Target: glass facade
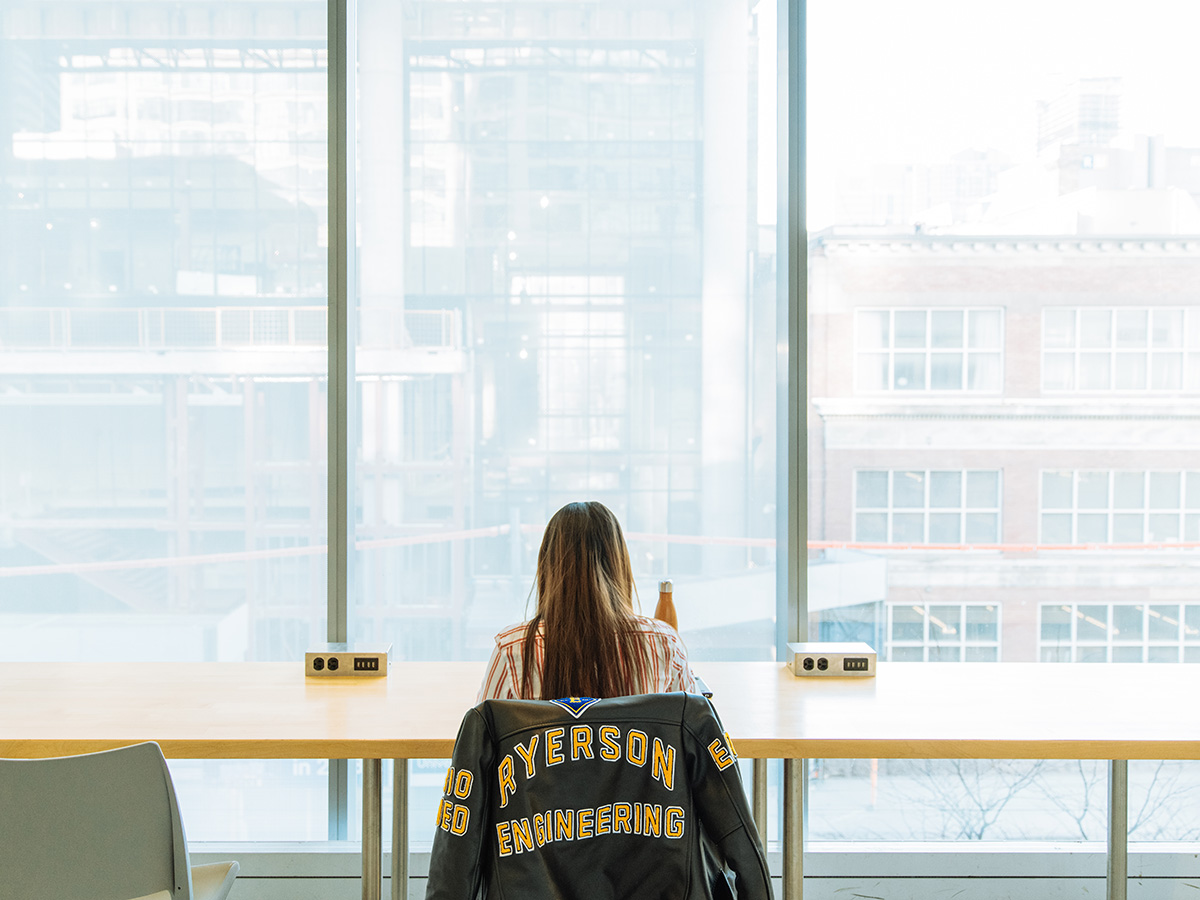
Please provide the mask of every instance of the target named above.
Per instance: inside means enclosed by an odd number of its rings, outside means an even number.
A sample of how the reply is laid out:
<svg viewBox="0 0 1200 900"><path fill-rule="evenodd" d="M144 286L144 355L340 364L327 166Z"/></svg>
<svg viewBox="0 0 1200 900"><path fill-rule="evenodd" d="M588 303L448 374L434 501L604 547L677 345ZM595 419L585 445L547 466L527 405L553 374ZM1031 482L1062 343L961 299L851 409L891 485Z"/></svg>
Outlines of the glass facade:
<svg viewBox="0 0 1200 900"><path fill-rule="evenodd" d="M358 335L356 343L358 442L356 487L357 583L349 629L359 640L389 640L410 659L487 658L496 631L525 617L542 528L555 509L576 499L597 499L612 508L626 529L643 609L652 610L659 578L673 579L683 635L694 658L770 659L774 645L775 415L775 256L773 192L764 208L757 187L776 178L759 151L775 141L774 93L760 91L760 67L774 68L775 45L760 33L774 6L747 13L736 5L660 2L635 8L515 3L492 5L361 1L358 5Z"/></svg>
<svg viewBox="0 0 1200 900"><path fill-rule="evenodd" d="M524 618L543 524L570 500L598 499L615 510L627 532L643 611L652 611L659 578L673 579L683 635L694 659L772 659L775 641L775 7L664 1L638 5L357 2L355 267L351 515L354 537L347 622L350 640L391 642L396 659L484 659L499 628ZM328 243L327 7L324 2L15 0L0 12L0 156L0 659L296 660L326 636ZM328 809L330 769L322 762L173 763L192 839L310 840L355 833L357 816ZM433 819L414 777L414 838Z"/></svg>
<svg viewBox="0 0 1200 900"><path fill-rule="evenodd" d="M1195 23L1193 11L1171 2L1151 2L1153 21L1115 18L1074 0L1015 0L1002 10L962 9L939 0L851 5L809 0L807 6L809 254L807 410L810 634L871 643L888 661L997 663L1110 662L1185 664L1196 661L1188 625L1200 560L1197 373L1200 175L1200 118L1188 95L1187 48L1172 32ZM1099 768L1067 762L825 761L815 765L807 823L812 840L1092 840L1104 837L1104 822L1094 815ZM1131 834L1183 840L1197 834L1195 817L1160 791L1166 781L1183 798L1200 788L1195 765L1131 764L1130 808L1141 810Z"/></svg>
<svg viewBox="0 0 1200 900"><path fill-rule="evenodd" d="M0 290L0 659L133 660L291 660L325 634L326 205L327 181L325 6L314 2L16 2L0 7ZM328 837L326 763L286 761L171 762L192 839L308 840Z"/></svg>
<svg viewBox="0 0 1200 900"><path fill-rule="evenodd" d="M397 659L483 659L497 630L527 616L536 550L546 518L568 500L603 500L624 522L644 610L660 577L674 579L683 636L702 675L705 660L774 658L778 511L777 408L777 42L775 5L657 0L638 5L364 0L357 2L352 424L350 639L392 642ZM1159 52L1103 58L1118 25L1081 3L1017 1L988 26L997 48L1040 47L1027 67L988 55L945 2L808 4L808 405L809 628L813 638L868 641L889 662L1200 662L1193 632L1200 516L1196 393L1200 388L1200 323L1195 294L1200 227L1200 120L1178 85L1191 84L1189 28L1142 31L1181 14L1168 2L1121 26L1123 43ZM292 660L326 637L329 239L326 3L309 0L8 0L0 9L0 659ZM1097 838L1096 769L1087 763L815 761L809 835L815 839ZM347 814L328 807L330 766L320 761L172 763L194 840L320 840L347 832ZM1134 835L1185 838L1196 832L1180 803L1200 782L1190 765L1133 765ZM413 836L428 834L440 764L413 762Z"/></svg>

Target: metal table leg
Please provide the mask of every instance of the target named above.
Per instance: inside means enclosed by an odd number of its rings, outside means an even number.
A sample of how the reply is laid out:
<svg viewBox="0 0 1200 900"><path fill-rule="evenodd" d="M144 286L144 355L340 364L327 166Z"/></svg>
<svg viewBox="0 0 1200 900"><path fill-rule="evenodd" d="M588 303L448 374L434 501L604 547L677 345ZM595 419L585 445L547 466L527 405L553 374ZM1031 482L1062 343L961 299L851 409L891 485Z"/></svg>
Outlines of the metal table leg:
<svg viewBox="0 0 1200 900"><path fill-rule="evenodd" d="M391 863L391 900L408 900L408 812L407 808L408 792L408 759L395 759L393 763L393 821Z"/></svg>
<svg viewBox="0 0 1200 900"><path fill-rule="evenodd" d="M362 831L362 877L361 892L362 900L381 900L382 883L381 878L382 825L381 820L381 779L382 761L378 759L363 759Z"/></svg>
<svg viewBox="0 0 1200 900"><path fill-rule="evenodd" d="M1106 891L1107 900L1126 900L1128 869L1128 760L1112 760L1109 764L1109 816Z"/></svg>
<svg viewBox="0 0 1200 900"><path fill-rule="evenodd" d="M805 759L784 759L783 764L783 839L782 843L783 857L783 900L803 900L803 790Z"/></svg>
<svg viewBox="0 0 1200 900"><path fill-rule="evenodd" d="M767 845L768 807L768 781L767 772L768 760L756 758L752 760L753 765L752 774L752 811L756 829L765 851Z"/></svg>

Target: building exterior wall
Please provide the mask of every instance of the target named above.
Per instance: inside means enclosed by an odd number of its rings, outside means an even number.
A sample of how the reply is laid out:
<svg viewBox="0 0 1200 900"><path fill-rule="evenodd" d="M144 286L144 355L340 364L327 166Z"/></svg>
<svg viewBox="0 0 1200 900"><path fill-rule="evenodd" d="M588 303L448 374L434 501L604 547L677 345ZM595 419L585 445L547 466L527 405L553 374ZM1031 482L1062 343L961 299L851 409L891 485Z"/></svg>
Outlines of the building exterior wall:
<svg viewBox="0 0 1200 900"><path fill-rule="evenodd" d="M1046 604L1150 604L1156 602L1198 602L1195 549L1047 549L1041 545L1062 543L1043 536L1042 476L1046 471L1191 472L1200 467L1200 414L1195 387L1184 381L1172 390L1047 390L1043 385L1045 311L1050 308L1184 308L1195 316L1195 284L1200 271L1196 239L1169 237L1147 240L1065 238L1058 240L934 236L842 237L835 232L812 240L810 295L810 468L810 481L819 484L810 498L810 536L816 541L862 543L855 527L855 473L866 471L918 472L983 470L1000 472L1000 527L985 549L872 549L888 559L888 603L989 602L1001 608L1002 660L1029 661L1039 659L1039 609ZM1003 310L1003 379L998 390L863 390L854 377L862 336L855 333L860 310L982 309ZM1200 538L1180 532L1175 542Z"/></svg>

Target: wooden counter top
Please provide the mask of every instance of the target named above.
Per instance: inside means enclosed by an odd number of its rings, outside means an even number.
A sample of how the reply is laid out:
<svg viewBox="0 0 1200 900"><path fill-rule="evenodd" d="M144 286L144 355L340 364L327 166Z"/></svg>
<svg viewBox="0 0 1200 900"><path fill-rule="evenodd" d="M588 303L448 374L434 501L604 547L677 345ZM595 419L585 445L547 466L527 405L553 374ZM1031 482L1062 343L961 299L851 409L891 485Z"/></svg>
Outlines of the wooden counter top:
<svg viewBox="0 0 1200 900"><path fill-rule="evenodd" d="M876 678L795 678L779 663L695 663L715 693L714 704L743 757L1195 759L1200 756L1200 666L1181 664L950 664L880 663ZM154 739L171 758L448 758L463 712L473 704L484 663L399 663L383 678L305 678L298 663L0 663L0 757L39 757L86 752Z"/></svg>

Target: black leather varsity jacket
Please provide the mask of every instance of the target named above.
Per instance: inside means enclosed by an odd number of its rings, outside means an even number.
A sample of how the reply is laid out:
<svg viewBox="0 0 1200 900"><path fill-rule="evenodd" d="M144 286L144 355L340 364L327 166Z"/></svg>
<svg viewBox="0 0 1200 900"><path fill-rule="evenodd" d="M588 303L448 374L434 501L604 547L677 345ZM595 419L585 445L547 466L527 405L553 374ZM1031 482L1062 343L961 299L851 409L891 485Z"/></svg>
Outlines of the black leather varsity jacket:
<svg viewBox="0 0 1200 900"><path fill-rule="evenodd" d="M765 857L746 801L732 745L708 700L698 695L671 692L603 700L572 698L557 701L487 700L469 711L461 724L446 781L430 863L426 900L655 900L659 898L767 900L773 896Z"/></svg>

